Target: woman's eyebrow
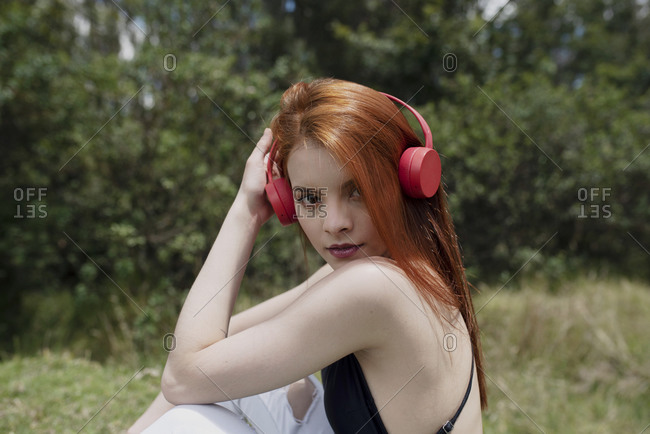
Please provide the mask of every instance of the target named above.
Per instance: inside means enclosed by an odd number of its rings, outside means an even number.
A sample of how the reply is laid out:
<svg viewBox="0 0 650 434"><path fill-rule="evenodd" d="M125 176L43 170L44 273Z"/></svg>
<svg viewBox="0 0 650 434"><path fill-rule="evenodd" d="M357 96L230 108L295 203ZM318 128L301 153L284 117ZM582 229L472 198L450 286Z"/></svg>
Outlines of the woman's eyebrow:
<svg viewBox="0 0 650 434"><path fill-rule="evenodd" d="M291 188L294 190L309 191L317 191L325 189L324 187L319 187L307 185L308 186L299 185L295 185Z"/></svg>
<svg viewBox="0 0 650 434"><path fill-rule="evenodd" d="M340 191L356 188L358 188L356 181L354 179L351 179L341 184ZM306 190L323 189L322 187L318 187L306 186L296 184L294 185L293 185L292 189L297 190L295 189L303 191Z"/></svg>
<svg viewBox="0 0 650 434"><path fill-rule="evenodd" d="M355 188L357 188L357 185L355 180L354 179L350 179L341 185L341 190L347 190Z"/></svg>
<svg viewBox="0 0 650 434"><path fill-rule="evenodd" d="M309 187L297 185L292 187L293 192L297 191L303 193L309 193L313 194L317 193L320 194L326 189L318 187Z"/></svg>
<svg viewBox="0 0 650 434"><path fill-rule="evenodd" d="M312 190L314 188L297 185L292 187L292 189L295 193L297 191L302 193Z"/></svg>

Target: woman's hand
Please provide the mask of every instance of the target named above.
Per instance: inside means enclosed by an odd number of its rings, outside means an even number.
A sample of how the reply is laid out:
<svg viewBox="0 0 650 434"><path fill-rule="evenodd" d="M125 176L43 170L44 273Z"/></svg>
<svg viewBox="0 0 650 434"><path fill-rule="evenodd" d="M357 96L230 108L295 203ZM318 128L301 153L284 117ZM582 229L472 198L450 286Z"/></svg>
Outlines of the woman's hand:
<svg viewBox="0 0 650 434"><path fill-rule="evenodd" d="M263 135L258 142L247 160L243 177L235 202L239 202L256 221L260 226L268 220L274 213L273 209L268 200L265 192L267 160L272 143L272 133L270 129L266 128ZM277 170L274 170L274 174L277 174Z"/></svg>

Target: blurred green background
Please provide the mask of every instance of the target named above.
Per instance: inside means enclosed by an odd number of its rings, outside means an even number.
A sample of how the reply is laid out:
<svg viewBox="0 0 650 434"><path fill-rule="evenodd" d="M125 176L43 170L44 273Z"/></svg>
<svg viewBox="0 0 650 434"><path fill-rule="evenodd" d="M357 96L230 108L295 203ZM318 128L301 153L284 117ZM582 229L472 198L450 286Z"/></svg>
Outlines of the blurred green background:
<svg viewBox="0 0 650 434"><path fill-rule="evenodd" d="M626 419L631 431L640 432L650 420L648 317L650 266L649 194L650 178L650 6L647 0L469 1L256 1L138 0L128 1L46 0L0 2L0 196L3 227L0 237L0 376L21 379L23 366L74 366L76 362L126 373L108 390L100 393L87 418L143 365L159 370L164 360L163 336L172 331L184 297L196 276L237 190L247 156L278 108L280 94L294 82L326 76L355 81L409 101L428 121L441 157L451 208L471 281L485 292L478 299L486 309L478 314L485 340L488 368L509 376L490 383L492 404L485 418L487 432L557 432L548 413L567 397L593 397L581 416L600 422L587 431L578 426L563 432L608 432ZM308 272L297 231L273 220L260 231L258 246L280 229L264 251L249 264L237 309L243 309L302 281ZM548 391L543 423L531 423L513 403L530 402L527 412L541 394L508 398L504 382L529 394L531 378L546 378L536 363L542 363L550 376L573 384L560 396ZM26 386L18 380L0 398L8 414L20 414ZM593 348L576 353L524 351L530 343L564 340L574 348ZM606 379L559 368L563 364L596 366L612 374ZM577 308L558 317L567 321L556 325L548 308L560 299ZM128 425L129 414L120 425L90 425L85 429L114 431ZM156 373L142 402L152 399L160 373ZM312 250L306 255L312 271L322 262ZM9 430L22 431L20 419L7 418ZM599 339L614 343L610 352L594 354L604 347ZM512 352L493 352L495 345L513 345ZM621 395L624 380L638 387ZM501 335L503 330L520 331L522 335ZM126 404L135 414L144 408ZM610 318L623 318L626 328ZM520 356L526 364L512 364Z"/></svg>

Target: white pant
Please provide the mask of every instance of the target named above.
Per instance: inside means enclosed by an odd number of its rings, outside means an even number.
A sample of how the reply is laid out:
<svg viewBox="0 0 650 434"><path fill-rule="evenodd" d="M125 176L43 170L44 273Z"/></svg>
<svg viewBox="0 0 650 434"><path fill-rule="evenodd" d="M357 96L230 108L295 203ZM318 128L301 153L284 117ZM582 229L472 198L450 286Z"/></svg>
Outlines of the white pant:
<svg viewBox="0 0 650 434"><path fill-rule="evenodd" d="M287 399L288 386L261 394L216 404L202 405L180 405L167 412L143 432L147 434L159 434L166 433L171 434L194 433L201 434L205 433L224 434L333 434L325 413L323 401L323 386L312 374L309 379L315 387L312 402L307 412L302 420L295 419L292 409Z"/></svg>

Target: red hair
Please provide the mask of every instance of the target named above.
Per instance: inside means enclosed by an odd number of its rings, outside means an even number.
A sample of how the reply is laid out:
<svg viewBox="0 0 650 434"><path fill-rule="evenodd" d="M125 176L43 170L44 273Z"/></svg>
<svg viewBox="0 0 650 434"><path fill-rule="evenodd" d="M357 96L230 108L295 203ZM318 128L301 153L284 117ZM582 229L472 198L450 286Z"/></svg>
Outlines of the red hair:
<svg viewBox="0 0 650 434"><path fill-rule="evenodd" d="M398 177L398 167L400 156L406 147L423 146L398 107L382 94L359 84L333 79L318 79L309 83L301 82L290 87L283 95L280 110L271 123L274 138L278 140L275 158L285 175L288 156L296 145L309 142L325 147L340 164L348 169L356 183L376 229L389 250L390 254L434 312L439 313L438 304L459 310L468 329L476 363L482 408L486 408L487 402L481 343L470 292L455 231L446 201L446 196L442 182L434 197L426 199L412 199L402 193Z"/></svg>

